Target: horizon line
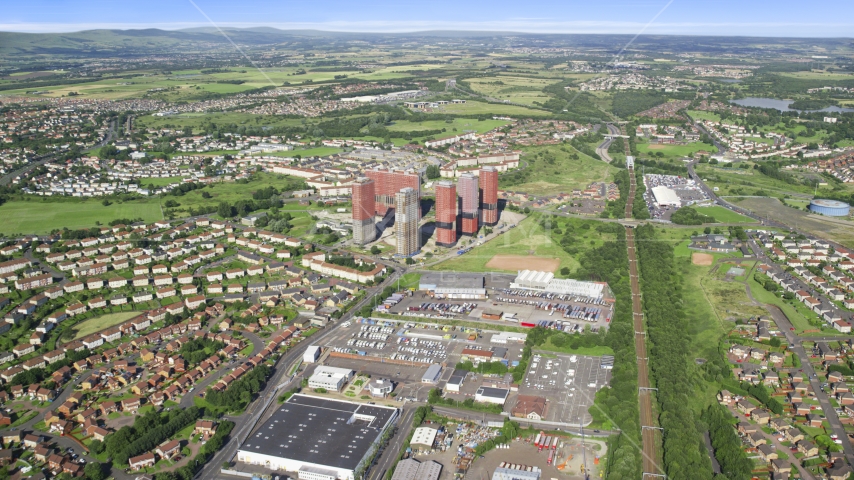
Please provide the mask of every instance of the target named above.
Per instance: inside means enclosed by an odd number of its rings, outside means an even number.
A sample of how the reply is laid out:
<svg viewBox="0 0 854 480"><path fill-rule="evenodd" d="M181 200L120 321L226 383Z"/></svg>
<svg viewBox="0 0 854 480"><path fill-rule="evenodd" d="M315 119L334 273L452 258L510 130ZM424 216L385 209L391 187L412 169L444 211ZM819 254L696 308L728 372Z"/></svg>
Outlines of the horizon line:
<svg viewBox="0 0 854 480"><path fill-rule="evenodd" d="M282 32L297 31L311 31L334 34L363 34L390 35L436 33L467 33L537 35L632 35L636 33L637 22L605 22L597 21L551 22L500 21L490 22L456 22L455 26L443 21L439 26L432 22L410 22L408 27L400 22L358 22L297 23L281 24L237 22L221 24L222 28L244 30L263 28L275 29ZM825 31L837 28L853 29L854 25L819 23L812 24L794 23L698 23L689 22L661 24L654 26L652 31L641 36L735 37L753 38L842 39L854 40L854 36L838 35L807 35L793 35L790 29L785 36L764 32L755 32L756 28L779 29L795 26L802 27L820 27ZM120 31L146 30L177 31L205 28L211 28L209 24L198 22L175 22L171 23L91 23L60 24L56 23L0 23L0 33L33 34L70 34L97 30ZM713 29L717 28L752 30L756 33L690 33L700 29Z"/></svg>

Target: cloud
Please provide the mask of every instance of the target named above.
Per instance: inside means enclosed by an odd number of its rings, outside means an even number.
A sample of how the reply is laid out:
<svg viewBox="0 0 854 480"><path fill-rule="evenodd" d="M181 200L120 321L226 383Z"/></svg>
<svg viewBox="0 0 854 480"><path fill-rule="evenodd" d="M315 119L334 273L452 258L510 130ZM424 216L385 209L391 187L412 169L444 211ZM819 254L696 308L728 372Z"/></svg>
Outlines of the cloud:
<svg viewBox="0 0 854 480"><path fill-rule="evenodd" d="M265 23L257 22L217 22L222 28L272 27L285 30L306 29L340 32L383 33L404 33L435 30L452 31L490 31L549 34L635 34L644 28L644 22L614 21L558 21L542 18L515 18L510 20L490 21L380 20L350 21ZM655 22L646 28L644 34L685 35L733 35L787 37L850 37L854 27L852 23L755 22ZM127 23L0 23L0 31L39 33L72 32L95 29L131 29L154 28L173 30L196 27L209 27L208 22Z"/></svg>

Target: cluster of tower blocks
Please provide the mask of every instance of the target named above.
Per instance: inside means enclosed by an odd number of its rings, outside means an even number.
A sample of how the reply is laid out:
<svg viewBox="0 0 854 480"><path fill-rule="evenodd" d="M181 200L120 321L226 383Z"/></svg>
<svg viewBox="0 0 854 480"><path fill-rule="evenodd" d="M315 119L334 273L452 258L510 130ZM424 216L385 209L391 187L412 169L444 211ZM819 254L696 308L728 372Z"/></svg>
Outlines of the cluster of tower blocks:
<svg viewBox="0 0 854 480"><path fill-rule="evenodd" d="M364 177L358 178L352 185L352 206L354 238L355 243L364 244L376 239L375 216L385 216L390 208L395 210L395 226L398 256L410 256L420 251L420 237L418 225L421 216L420 201L420 176L416 173L382 170L368 170ZM451 180L442 180L435 183L436 241L439 246L453 246L461 235L475 236L482 225L495 225L498 220L498 171L493 167L488 166L480 168L479 175L465 173L460 176L456 185Z"/></svg>

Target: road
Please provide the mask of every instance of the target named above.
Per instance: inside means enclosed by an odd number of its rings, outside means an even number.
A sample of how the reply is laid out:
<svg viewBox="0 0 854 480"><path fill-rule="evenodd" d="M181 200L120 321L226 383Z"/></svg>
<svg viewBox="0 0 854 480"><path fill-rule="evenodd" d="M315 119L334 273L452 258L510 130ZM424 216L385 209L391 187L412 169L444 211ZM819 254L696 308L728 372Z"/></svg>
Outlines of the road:
<svg viewBox="0 0 854 480"><path fill-rule="evenodd" d="M389 443L376 462L370 469L366 477L369 480L381 480L397 459L404 440L412 429L412 420L418 405L412 404L404 407L402 415L398 420L398 426L397 431L393 437L389 439Z"/></svg>
<svg viewBox="0 0 854 480"><path fill-rule="evenodd" d="M236 424L227 443L217 452L197 474L195 478L216 478L223 462L232 460L236 453L239 446L252 432L260 419L277 407L275 400L281 390L287 390L291 385L294 379L287 376L288 367L301 357L308 345L321 343L324 339L336 333L341 324L353 317L355 313L370 301L387 286L392 284L405 273L406 269L398 269L380 284L370 289L368 294L345 314L339 321L314 335L310 340L301 342L281 356L274 367L274 371L265 388L258 397L253 401L242 415L228 418Z"/></svg>
<svg viewBox="0 0 854 480"><path fill-rule="evenodd" d="M607 139L596 148L596 152L601 158L601 159L607 163L611 163L612 159L608 154L608 149L613 141L613 139ZM609 134L616 135L622 134L619 128L612 124L608 123L606 126L608 130Z"/></svg>

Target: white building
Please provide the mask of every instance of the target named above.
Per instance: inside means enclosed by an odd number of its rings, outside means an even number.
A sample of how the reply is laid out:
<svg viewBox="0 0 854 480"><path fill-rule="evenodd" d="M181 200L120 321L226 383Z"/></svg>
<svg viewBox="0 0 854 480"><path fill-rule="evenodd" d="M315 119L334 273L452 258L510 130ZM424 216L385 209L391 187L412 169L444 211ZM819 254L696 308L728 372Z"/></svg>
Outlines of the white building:
<svg viewBox="0 0 854 480"><path fill-rule="evenodd" d="M308 381L309 388L322 388L331 391L338 391L351 379L354 372L349 369L326 366L318 366Z"/></svg>
<svg viewBox="0 0 854 480"><path fill-rule="evenodd" d="M305 352L303 356L303 363L315 363L320 356L321 350L319 346L315 345L310 345Z"/></svg>

